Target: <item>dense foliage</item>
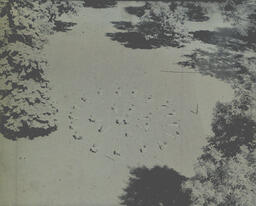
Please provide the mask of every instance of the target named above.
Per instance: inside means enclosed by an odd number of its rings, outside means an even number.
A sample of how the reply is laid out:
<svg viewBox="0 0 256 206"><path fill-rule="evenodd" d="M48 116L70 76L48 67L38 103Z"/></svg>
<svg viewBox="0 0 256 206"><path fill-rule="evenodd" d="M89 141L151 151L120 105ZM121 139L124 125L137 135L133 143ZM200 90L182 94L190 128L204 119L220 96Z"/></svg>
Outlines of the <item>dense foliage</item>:
<svg viewBox="0 0 256 206"><path fill-rule="evenodd" d="M150 49L157 48L165 46L177 47L179 48L184 46L184 43L186 43L190 35L184 26L184 21L188 18L187 16L188 8L184 6L180 6L180 3L174 3L169 4L162 2L152 2L144 4L146 6L135 8L137 7L127 7L126 10L128 13L133 14L140 17L138 23L134 24L130 22L113 22L116 28L124 32L109 33L106 35L113 40L122 43L124 46L135 49Z"/></svg>
<svg viewBox="0 0 256 206"><path fill-rule="evenodd" d="M242 151L234 157L230 158L225 158L222 153L212 148L208 152L208 158L206 159L200 158L195 168L196 175L188 181L186 183L184 188L192 190L191 196L192 206L251 206L255 205L256 199L256 152L250 152L246 147L242 147Z"/></svg>
<svg viewBox="0 0 256 206"><path fill-rule="evenodd" d="M32 139L33 137L47 135L57 128L54 116L57 110L47 94L49 89L48 84L49 82L45 76L45 72L47 68L47 60L43 57L42 50L43 46L47 40L47 36L52 33L55 27L56 17L64 12L74 12L69 2L46 1L40 0L35 1L23 0L9 0L1 4L1 9L0 13L1 19L0 44L1 45L0 54L1 57L0 62L1 71L0 69L0 97L1 101L0 108L0 131L6 138L15 139L21 137L28 137Z"/></svg>

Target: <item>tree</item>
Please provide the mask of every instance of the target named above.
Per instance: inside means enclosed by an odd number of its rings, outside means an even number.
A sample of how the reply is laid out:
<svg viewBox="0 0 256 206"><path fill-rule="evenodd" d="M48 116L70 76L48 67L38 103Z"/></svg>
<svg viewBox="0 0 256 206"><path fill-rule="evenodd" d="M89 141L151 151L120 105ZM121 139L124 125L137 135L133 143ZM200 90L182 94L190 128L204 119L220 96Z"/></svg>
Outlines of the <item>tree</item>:
<svg viewBox="0 0 256 206"><path fill-rule="evenodd" d="M55 114L57 110L47 94L49 89L49 82L45 76L47 68L47 60L43 57L42 48L47 41L48 35L53 33L56 17L63 12L67 12L63 3L55 1L44 1L39 0L35 1L23 0L10 0L2 3L0 14L3 26L0 33L0 42L1 46L0 53L0 97L1 101L0 110L0 132L6 137L14 140L20 137L28 137L31 139L38 136L47 135L57 129Z"/></svg>
<svg viewBox="0 0 256 206"><path fill-rule="evenodd" d="M251 150L256 149L256 125L255 118L251 109L255 103L255 99L251 96L244 93L239 97L237 94L237 98L230 103L217 103L216 107L214 111L214 117L212 123L212 129L215 135L208 139L209 145L214 146L217 150L221 152L226 156L234 156L240 152L240 147L245 145Z"/></svg>
<svg viewBox="0 0 256 206"><path fill-rule="evenodd" d="M250 152L246 147L242 147L240 153L233 157L229 158L225 158L222 153L213 148L208 151L208 158L199 158L198 162L195 167L196 175L189 180L184 184L184 188L191 190L191 194L192 206L254 206L256 201L256 151Z"/></svg>

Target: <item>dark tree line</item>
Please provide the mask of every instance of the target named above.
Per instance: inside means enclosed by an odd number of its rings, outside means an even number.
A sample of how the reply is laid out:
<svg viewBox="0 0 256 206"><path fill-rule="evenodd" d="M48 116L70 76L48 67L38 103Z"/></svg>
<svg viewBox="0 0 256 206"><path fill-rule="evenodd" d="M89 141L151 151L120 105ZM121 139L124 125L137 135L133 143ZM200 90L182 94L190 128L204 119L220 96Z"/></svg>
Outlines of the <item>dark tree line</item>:
<svg viewBox="0 0 256 206"><path fill-rule="evenodd" d="M2 2L0 14L1 18L0 45L1 45L0 54L0 102L0 132L7 138L14 140L21 137L26 137L33 139L34 137L47 135L57 129L55 114L57 111L56 107L47 94L49 90L49 82L45 76L45 72L48 68L47 61L43 56L41 51L44 45L47 41L48 35L52 34L55 29L58 25L56 19L61 14L67 12L74 12L74 10L69 2L57 1L53 1L38 0L34 1L26 0L11 0Z"/></svg>

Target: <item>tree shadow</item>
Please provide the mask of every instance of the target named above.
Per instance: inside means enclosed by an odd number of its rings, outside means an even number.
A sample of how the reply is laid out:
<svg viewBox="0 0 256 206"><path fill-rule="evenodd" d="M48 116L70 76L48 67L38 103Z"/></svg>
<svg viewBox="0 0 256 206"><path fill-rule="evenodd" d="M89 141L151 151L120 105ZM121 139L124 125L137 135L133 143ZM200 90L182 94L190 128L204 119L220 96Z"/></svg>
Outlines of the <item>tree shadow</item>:
<svg viewBox="0 0 256 206"><path fill-rule="evenodd" d="M194 39L202 41L202 42L214 45L235 51L244 51L250 49L255 49L255 45L256 41L255 37L255 33L251 32L246 35L242 35L237 29L233 28L218 28L216 31L200 30L192 33L194 38Z"/></svg>
<svg viewBox="0 0 256 206"><path fill-rule="evenodd" d="M215 50L195 49L192 53L188 55L184 55L186 61L179 62L178 64L198 70L201 74L213 76L219 79L227 81L238 81L238 83L243 84L247 81L250 80L249 82L255 82L256 77L254 73L253 65L255 65L256 61L256 57L245 57L244 52L256 52L256 39L255 37L256 33L255 24L256 16L255 12L247 16L247 28L234 27L232 28L218 28L214 31L202 30L191 32L193 40L198 40L204 43L213 45L217 48ZM246 86L245 90L246 89L251 89ZM225 16L229 14L223 14Z"/></svg>
<svg viewBox="0 0 256 206"><path fill-rule="evenodd" d="M121 30L127 31L132 30L136 27L131 23L133 22L125 21L114 21L112 22L111 22L116 29Z"/></svg>
<svg viewBox="0 0 256 206"><path fill-rule="evenodd" d="M256 81L256 78L254 70L254 66L256 62L256 57L246 57L244 54L245 51L255 51L256 47L256 40L252 37L252 33L247 32L247 35L242 35L237 29L233 28L219 28L215 31L202 30L191 33L193 34L193 39L202 41L203 43L210 44L216 46L216 48L211 50L199 49L195 49L192 53L188 55L183 55L187 60L178 62L180 65L194 69L196 69L202 74L211 76L227 82L236 82L244 86L245 89L251 89L252 83Z"/></svg>
<svg viewBox="0 0 256 206"><path fill-rule="evenodd" d="M182 184L188 179L181 175L176 171L165 166L164 167L156 166L151 169L144 167L135 168L131 169L130 174L129 182L127 186L124 190L124 194L120 198L122 205L131 206L186 206L190 204L190 191L183 191Z"/></svg>
<svg viewBox="0 0 256 206"><path fill-rule="evenodd" d="M145 14L145 10L149 8L150 5L147 1L146 4L143 6L136 6L138 7L134 6L130 6L125 8L125 11L130 14L133 15L138 16L136 17L141 17Z"/></svg>
<svg viewBox="0 0 256 206"><path fill-rule="evenodd" d="M251 67L256 62L256 58L250 58L246 59L242 54L235 54L231 52L219 49L215 52L207 51L200 49L196 49L192 54L188 55L184 55L187 60L178 62L181 66L187 67L198 70L202 75L208 75L227 82L233 81L237 81L238 83L243 84L247 79L255 82L255 78Z"/></svg>
<svg viewBox="0 0 256 206"><path fill-rule="evenodd" d="M60 21L57 20L54 22L55 26L53 28L54 31L59 32L66 32L72 30L72 27L76 25L77 23L72 22L68 22Z"/></svg>
<svg viewBox="0 0 256 206"><path fill-rule="evenodd" d="M140 17L144 15L145 13L145 11L144 6L140 7L134 7L130 6L132 7L126 7L125 10L126 12L132 15L134 15L138 17Z"/></svg>
<svg viewBox="0 0 256 206"><path fill-rule="evenodd" d="M185 36L183 42L183 36L173 30L169 30L167 35L163 30L158 22L150 21L141 22L138 24L134 25L130 22L121 21L119 22L112 22L115 28L125 31L123 32L107 33L106 36L111 38L111 40L116 41L128 48L137 49L153 49L163 47L167 47L167 46L179 48L184 47L183 43L185 43Z"/></svg>
<svg viewBox="0 0 256 206"><path fill-rule="evenodd" d="M84 7L100 8L109 8L114 7L117 3L117 1L115 0L84 0Z"/></svg>

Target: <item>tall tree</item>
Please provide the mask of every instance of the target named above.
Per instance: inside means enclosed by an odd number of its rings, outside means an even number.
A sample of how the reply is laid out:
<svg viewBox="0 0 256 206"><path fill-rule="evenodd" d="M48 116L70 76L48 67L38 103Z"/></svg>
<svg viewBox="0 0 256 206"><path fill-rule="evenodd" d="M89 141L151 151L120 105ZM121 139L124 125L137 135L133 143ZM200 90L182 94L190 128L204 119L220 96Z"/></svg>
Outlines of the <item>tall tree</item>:
<svg viewBox="0 0 256 206"><path fill-rule="evenodd" d="M212 148L208 152L207 158L200 158L198 162L195 167L196 175L188 181L186 183L184 186L185 189L189 189L192 191L191 194L192 206L251 206L255 205L256 199L256 151L251 152L245 147L243 147L240 153L233 157L227 158L223 157L223 154Z"/></svg>
<svg viewBox="0 0 256 206"><path fill-rule="evenodd" d="M37 136L47 135L51 132L57 129L55 114L57 110L47 94L49 89L49 82L45 76L47 69L47 61L43 56L42 49L47 40L49 34L53 33L56 18L62 10L67 11L63 7L63 3L55 1L50 1L38 0L34 1L26 0L10 0L2 3L0 12L1 22L0 42L1 46L0 53L0 97L1 101L0 108L0 131L6 138L15 139L21 137L28 137L32 139Z"/></svg>

